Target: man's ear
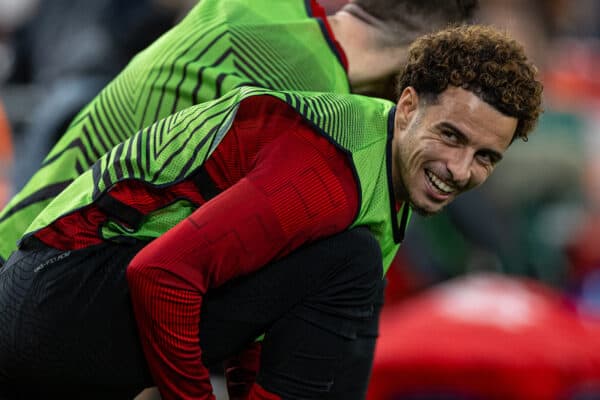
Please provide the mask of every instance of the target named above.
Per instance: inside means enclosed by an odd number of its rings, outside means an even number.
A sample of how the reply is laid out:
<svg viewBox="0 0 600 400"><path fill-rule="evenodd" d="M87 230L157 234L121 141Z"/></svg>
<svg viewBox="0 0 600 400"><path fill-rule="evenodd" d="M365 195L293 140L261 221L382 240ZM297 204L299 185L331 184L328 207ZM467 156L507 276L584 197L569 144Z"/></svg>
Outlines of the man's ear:
<svg viewBox="0 0 600 400"><path fill-rule="evenodd" d="M402 92L397 103L396 112L396 118L398 127L402 129L407 127L410 121L413 116L417 111L419 106L419 97L416 91L412 86L407 86Z"/></svg>

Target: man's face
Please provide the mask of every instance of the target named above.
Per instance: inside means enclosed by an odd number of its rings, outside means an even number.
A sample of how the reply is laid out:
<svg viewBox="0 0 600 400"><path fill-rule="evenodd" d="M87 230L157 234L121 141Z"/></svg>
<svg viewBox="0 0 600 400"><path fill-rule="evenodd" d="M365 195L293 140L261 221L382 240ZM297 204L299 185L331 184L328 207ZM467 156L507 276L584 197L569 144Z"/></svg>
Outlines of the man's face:
<svg viewBox="0 0 600 400"><path fill-rule="evenodd" d="M451 86L437 97L437 101L429 105L422 101L412 88L404 89L397 106L393 151L393 177L395 193L398 201L409 201L414 210L424 215L430 215L438 212L458 195L483 183L490 175L509 145L517 126L517 119L501 113L471 92L461 88Z"/></svg>

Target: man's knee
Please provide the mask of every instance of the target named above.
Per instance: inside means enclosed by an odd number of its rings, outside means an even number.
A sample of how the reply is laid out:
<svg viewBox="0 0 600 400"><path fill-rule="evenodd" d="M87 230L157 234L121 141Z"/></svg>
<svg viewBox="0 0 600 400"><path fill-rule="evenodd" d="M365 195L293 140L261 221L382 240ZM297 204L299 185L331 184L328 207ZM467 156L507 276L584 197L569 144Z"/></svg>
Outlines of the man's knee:
<svg viewBox="0 0 600 400"><path fill-rule="evenodd" d="M348 267L349 273L353 274L360 280L356 283L364 283L371 287L377 286L383 277L382 253L379 244L371 232L366 228L362 227L358 227L347 232L344 240L347 247L347 256L349 260Z"/></svg>
<svg viewBox="0 0 600 400"><path fill-rule="evenodd" d="M356 228L327 240L327 244L333 247L327 251L333 251L335 261L331 262L324 260L325 264L334 264L326 267L328 273L303 301L293 311L296 315L317 325L322 328L350 339L356 338L365 321L374 317L377 309L376 305L379 300L379 295L382 285L382 260L381 253L378 243L366 228Z"/></svg>
<svg viewBox="0 0 600 400"><path fill-rule="evenodd" d="M343 232L327 240L330 247L341 254L345 255L353 265L360 267L372 266L375 274L381 279L383 269L382 266L382 259L381 250L379 244L372 233L365 227L356 227L356 228Z"/></svg>
<svg viewBox="0 0 600 400"><path fill-rule="evenodd" d="M373 305L377 289L381 284L383 271L381 250L377 241L368 229L360 227L343 233L328 241L334 251L343 256L336 256L335 266L329 269L327 277L323 281L323 286L316 291L330 295L335 295L341 299L352 299L356 302L363 300Z"/></svg>

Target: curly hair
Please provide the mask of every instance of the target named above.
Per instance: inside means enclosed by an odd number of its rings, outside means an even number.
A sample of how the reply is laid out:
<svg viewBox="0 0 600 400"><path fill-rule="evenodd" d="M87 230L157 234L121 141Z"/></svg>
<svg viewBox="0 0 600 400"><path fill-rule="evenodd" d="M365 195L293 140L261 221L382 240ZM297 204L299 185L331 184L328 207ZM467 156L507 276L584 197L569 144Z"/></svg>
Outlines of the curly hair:
<svg viewBox="0 0 600 400"><path fill-rule="evenodd" d="M493 28L479 25L453 27L423 36L415 41L410 47L408 60L398 77L398 94L411 85L423 97L434 99L450 85L463 88L474 93L484 101L506 115L517 118L518 122L513 139L520 138L527 141L527 136L533 129L541 113L542 91L542 84L537 78L537 68L527 59L523 47L505 34Z"/></svg>

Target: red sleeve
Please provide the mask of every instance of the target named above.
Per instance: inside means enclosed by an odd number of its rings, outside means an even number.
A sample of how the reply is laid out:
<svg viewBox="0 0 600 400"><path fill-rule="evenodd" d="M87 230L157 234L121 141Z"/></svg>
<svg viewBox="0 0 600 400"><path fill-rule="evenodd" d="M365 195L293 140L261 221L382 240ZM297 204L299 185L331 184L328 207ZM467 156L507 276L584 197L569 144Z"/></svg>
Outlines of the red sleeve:
<svg viewBox="0 0 600 400"><path fill-rule="evenodd" d="M199 326L202 297L206 291L236 277L251 273L273 260L281 258L301 245L342 231L350 225L357 211L357 186L346 156L321 135L304 124L280 125L284 132L260 147L250 165L249 171L234 184L196 210L193 214L147 246L132 261L127 272L136 317L144 350L152 373L163 399L213 399L208 372L201 362L201 351L199 343ZM232 138L251 136L247 125L244 132L233 132Z"/></svg>

